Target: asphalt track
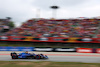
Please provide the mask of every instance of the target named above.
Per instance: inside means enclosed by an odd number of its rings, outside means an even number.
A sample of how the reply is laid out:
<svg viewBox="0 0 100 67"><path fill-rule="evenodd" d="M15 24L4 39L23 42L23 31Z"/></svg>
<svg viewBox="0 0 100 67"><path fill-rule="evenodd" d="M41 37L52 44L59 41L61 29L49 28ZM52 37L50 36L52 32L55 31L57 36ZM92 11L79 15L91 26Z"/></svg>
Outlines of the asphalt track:
<svg viewBox="0 0 100 67"><path fill-rule="evenodd" d="M40 59L42 60L28 59L11 59L10 54L9 56L10 52L7 52L3 51L5 52L0 52L0 61L48 61L61 62L79 62L92 63L100 63L100 54L90 53L75 53L61 52L33 52L37 54L42 53L46 55L48 55L49 59L45 60ZM21 52L16 52L19 53Z"/></svg>

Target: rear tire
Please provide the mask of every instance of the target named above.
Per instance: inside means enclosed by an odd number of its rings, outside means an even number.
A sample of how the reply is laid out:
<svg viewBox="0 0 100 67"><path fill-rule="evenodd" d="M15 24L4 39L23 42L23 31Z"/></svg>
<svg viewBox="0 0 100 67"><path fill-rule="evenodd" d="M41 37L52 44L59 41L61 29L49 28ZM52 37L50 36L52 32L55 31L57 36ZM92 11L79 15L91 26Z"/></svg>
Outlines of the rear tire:
<svg viewBox="0 0 100 67"><path fill-rule="evenodd" d="M18 59L18 56L16 54L12 54L11 58L12 56L12 59Z"/></svg>
<svg viewBox="0 0 100 67"><path fill-rule="evenodd" d="M12 55L12 59L17 59L17 56L16 55Z"/></svg>

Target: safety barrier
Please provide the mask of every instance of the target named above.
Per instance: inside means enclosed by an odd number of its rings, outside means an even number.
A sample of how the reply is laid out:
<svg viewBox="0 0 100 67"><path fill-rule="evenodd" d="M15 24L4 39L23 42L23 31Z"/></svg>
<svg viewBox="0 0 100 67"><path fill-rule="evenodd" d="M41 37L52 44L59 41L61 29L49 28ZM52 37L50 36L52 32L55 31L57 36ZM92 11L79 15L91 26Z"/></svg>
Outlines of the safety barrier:
<svg viewBox="0 0 100 67"><path fill-rule="evenodd" d="M0 51L36 51L49 52L76 52L76 49L74 48L53 48L47 47L43 48L37 47L6 47L2 46L4 47L0 47Z"/></svg>
<svg viewBox="0 0 100 67"><path fill-rule="evenodd" d="M74 37L70 38L64 37L38 37L24 36L0 36L0 41L24 41L37 42L57 42L70 43L100 43L100 38L78 38Z"/></svg>
<svg viewBox="0 0 100 67"><path fill-rule="evenodd" d="M34 51L47 52L72 52L85 53L100 53L100 48L56 48L44 47L46 48L38 47L10 47L12 46L8 47L2 46L1 48L0 46L0 51Z"/></svg>
<svg viewBox="0 0 100 67"><path fill-rule="evenodd" d="M34 51L34 47L0 47L0 51Z"/></svg>
<svg viewBox="0 0 100 67"><path fill-rule="evenodd" d="M34 50L35 51L42 51L49 52L53 52L53 48L46 47L46 48L35 47Z"/></svg>
<svg viewBox="0 0 100 67"><path fill-rule="evenodd" d="M36 47L35 46L34 51L39 51L52 52L76 52L76 49L74 48L52 48L48 47L44 48Z"/></svg>
<svg viewBox="0 0 100 67"><path fill-rule="evenodd" d="M77 52L80 53L93 53L93 49L91 48L77 48Z"/></svg>

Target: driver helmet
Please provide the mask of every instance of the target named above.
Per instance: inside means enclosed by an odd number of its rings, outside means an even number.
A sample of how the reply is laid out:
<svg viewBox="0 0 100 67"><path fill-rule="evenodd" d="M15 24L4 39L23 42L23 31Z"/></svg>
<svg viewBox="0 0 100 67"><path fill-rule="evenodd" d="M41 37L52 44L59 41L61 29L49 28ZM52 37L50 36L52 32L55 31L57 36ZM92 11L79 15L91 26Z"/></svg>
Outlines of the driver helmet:
<svg viewBox="0 0 100 67"><path fill-rule="evenodd" d="M28 51L25 51L25 53L28 53Z"/></svg>

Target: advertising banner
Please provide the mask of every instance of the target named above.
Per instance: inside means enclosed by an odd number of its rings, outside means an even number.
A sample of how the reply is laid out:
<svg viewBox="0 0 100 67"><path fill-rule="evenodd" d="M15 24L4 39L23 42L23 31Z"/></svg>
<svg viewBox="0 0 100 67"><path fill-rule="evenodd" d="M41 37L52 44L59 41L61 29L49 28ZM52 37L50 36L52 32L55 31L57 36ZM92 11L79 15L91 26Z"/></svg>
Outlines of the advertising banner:
<svg viewBox="0 0 100 67"><path fill-rule="evenodd" d="M34 49L34 47L0 47L0 51L33 51Z"/></svg>
<svg viewBox="0 0 100 67"><path fill-rule="evenodd" d="M81 38L79 37L80 38L76 38L74 37L72 38L68 37L70 38L66 37L36 37L36 38L29 36L0 36L0 41L24 41L37 42L55 42L68 43L100 43L100 38Z"/></svg>
<svg viewBox="0 0 100 67"><path fill-rule="evenodd" d="M49 52L47 51L52 52L53 50L53 48L34 48L34 51L46 51Z"/></svg>
<svg viewBox="0 0 100 67"><path fill-rule="evenodd" d="M58 52L76 52L76 49L74 48L55 48L55 51Z"/></svg>
<svg viewBox="0 0 100 67"><path fill-rule="evenodd" d="M100 48L97 48L96 51L96 53L100 53Z"/></svg>
<svg viewBox="0 0 100 67"><path fill-rule="evenodd" d="M80 53L92 53L93 51L93 49L91 48L77 48L77 52Z"/></svg>

